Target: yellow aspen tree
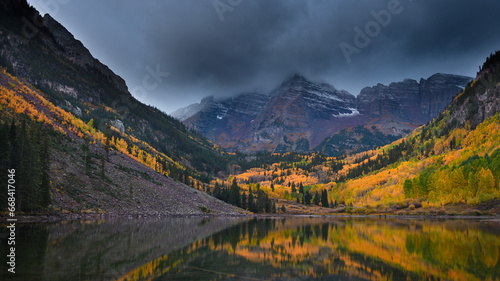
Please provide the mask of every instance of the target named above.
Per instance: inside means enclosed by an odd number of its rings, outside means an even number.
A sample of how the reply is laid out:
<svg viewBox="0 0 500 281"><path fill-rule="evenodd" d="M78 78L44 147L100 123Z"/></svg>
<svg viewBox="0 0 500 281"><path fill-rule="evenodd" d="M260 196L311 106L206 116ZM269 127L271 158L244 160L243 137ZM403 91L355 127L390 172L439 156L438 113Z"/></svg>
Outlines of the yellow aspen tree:
<svg viewBox="0 0 500 281"><path fill-rule="evenodd" d="M493 191L495 187L495 181L492 173L490 169L486 168L487 169L481 168L480 173L479 171L478 188L478 193L488 193Z"/></svg>

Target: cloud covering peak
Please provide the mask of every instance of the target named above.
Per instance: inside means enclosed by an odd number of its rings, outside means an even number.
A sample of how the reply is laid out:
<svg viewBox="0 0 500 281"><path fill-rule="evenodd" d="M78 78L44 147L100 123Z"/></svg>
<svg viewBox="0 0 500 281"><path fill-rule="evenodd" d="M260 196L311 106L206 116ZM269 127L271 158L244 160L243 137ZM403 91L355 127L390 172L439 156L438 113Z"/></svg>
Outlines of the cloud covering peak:
<svg viewBox="0 0 500 281"><path fill-rule="evenodd" d="M150 69L160 68L161 73L170 73L157 85L138 95L139 99L168 112L198 101L204 96L213 95L217 97L228 96L251 90L268 91L280 85L283 79L295 73L300 73L310 79L324 81L357 95L363 87L400 80L408 77L416 79L429 76L437 72L452 73L473 76L487 55L500 47L500 1L486 1L446 0L442 1L380 0L339 1L319 0L314 1L284 0L185 0L141 1L124 0L52 1L57 5L48 5L46 0L28 1L43 14L48 12L88 47L92 54L125 79L130 89L141 86ZM341 46L352 46L349 57Z"/></svg>

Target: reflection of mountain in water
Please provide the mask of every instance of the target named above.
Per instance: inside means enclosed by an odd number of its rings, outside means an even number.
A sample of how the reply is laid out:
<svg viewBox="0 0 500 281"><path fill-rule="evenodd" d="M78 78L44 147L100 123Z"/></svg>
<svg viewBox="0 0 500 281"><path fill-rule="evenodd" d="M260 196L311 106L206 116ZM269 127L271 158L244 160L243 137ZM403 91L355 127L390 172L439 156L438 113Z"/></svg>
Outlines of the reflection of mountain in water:
<svg viewBox="0 0 500 281"><path fill-rule="evenodd" d="M166 219L120 220L104 222L77 222L49 226L29 225L19 229L17 256L21 257L17 266L19 280L237 280L451 280L496 280L500 274L500 225L459 220L438 221L364 218L313 219L301 218L246 220L231 218L172 218Z"/></svg>
<svg viewBox="0 0 500 281"><path fill-rule="evenodd" d="M182 249L145 264L126 275L123 280L149 280L159 276L158 280L231 280L235 279L280 280L299 280L310 279L329 280L334 279L367 280L482 280L499 276L500 272L500 244L499 227L495 226L494 232L474 222L454 221L441 222L414 220L379 220L371 219L340 219L336 220L314 219L261 220L253 221L234 226L214 235L200 240Z"/></svg>

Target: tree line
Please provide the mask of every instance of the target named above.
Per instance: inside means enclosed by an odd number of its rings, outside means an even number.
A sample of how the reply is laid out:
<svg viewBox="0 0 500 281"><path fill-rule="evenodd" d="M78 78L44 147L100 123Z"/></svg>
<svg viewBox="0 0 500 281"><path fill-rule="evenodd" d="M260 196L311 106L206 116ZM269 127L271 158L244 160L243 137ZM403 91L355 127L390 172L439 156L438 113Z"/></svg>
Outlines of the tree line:
<svg viewBox="0 0 500 281"><path fill-rule="evenodd" d="M374 159L369 159L365 162L349 170L345 175L341 175L337 178L336 182L342 182L362 176L371 172L379 170L390 165L399 161L402 157L408 156L412 154L414 150L415 138L410 140L405 140L380 154ZM429 146L428 150L430 151L433 148Z"/></svg>
<svg viewBox="0 0 500 281"><path fill-rule="evenodd" d="M50 168L49 141L48 130L40 124L29 120L22 119L19 123L13 120L8 125L7 121L0 125L0 168L1 187L0 198L2 209L7 207L8 191L8 170L15 169L14 180L15 193L13 194L16 199L16 211L30 212L34 212L42 210L48 207L51 202L49 172Z"/></svg>
<svg viewBox="0 0 500 281"><path fill-rule="evenodd" d="M316 191L311 193L311 186L304 187L302 183L297 184L296 186L295 182L290 182L289 187L291 188L291 192L289 195L292 199L296 200L297 204L311 205L313 204L319 206L326 207L326 208L335 206L336 203L329 202L328 197L328 193L326 189L321 190L320 192ZM289 191L285 191L285 197L288 197L288 192ZM270 189L274 190L274 186L272 184Z"/></svg>
<svg viewBox="0 0 500 281"><path fill-rule="evenodd" d="M246 192L242 191L235 178L233 178L232 183L229 187L219 184L217 181L213 189L209 194L225 202L249 211L256 213L277 213L276 202L269 198L268 194L261 189L259 184L256 185L256 189L255 194L250 184L248 190L248 195ZM283 206L282 209L283 212Z"/></svg>

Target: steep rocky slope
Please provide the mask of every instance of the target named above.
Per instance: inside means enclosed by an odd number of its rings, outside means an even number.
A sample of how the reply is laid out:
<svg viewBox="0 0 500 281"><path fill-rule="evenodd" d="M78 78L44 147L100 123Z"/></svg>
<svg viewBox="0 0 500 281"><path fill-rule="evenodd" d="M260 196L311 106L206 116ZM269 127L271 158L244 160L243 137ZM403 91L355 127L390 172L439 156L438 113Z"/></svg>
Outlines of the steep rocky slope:
<svg viewBox="0 0 500 281"><path fill-rule="evenodd" d="M308 151L326 137L339 130L350 126L362 124L358 116L355 97L345 91L338 90L329 84L312 82L300 75L296 74L286 80L276 89L268 95L257 93L242 94L233 98L217 101L210 97L203 99L200 104L195 104L172 113L174 117L180 120L189 127L194 129L223 147L230 149L250 152L263 150L279 152L288 151Z"/></svg>
<svg viewBox="0 0 500 281"><path fill-rule="evenodd" d="M450 118L447 122L451 125L464 125L468 121L473 128L480 124L485 120L500 112L500 53L498 50L495 54L491 54L478 73L475 81L454 99L450 106Z"/></svg>
<svg viewBox="0 0 500 281"><path fill-rule="evenodd" d="M74 142L66 142L60 145L59 149L53 149L51 154L52 162L51 170L52 192L52 205L56 210L74 213L96 213L101 211L109 215L139 215L143 216L174 215L184 215L223 214L231 215L244 213L244 211L221 201L201 191L160 174L123 154L115 151L110 151L109 162L105 162L105 179L100 178L97 164L89 175L84 172L84 164L79 153L72 153L82 142L76 138ZM103 152L102 147L96 146L91 146L91 151L98 155ZM99 159L94 159L94 163L99 163Z"/></svg>
<svg viewBox="0 0 500 281"><path fill-rule="evenodd" d="M24 0L9 1L0 0L0 65L6 67L9 72L35 86L44 92L50 101L59 107L71 112L86 123L92 119L97 129L103 131L110 125L137 138L146 142L154 148L186 166L205 172L215 172L224 171L227 165L223 155L214 148L214 144L205 138L193 133L175 119L153 107L145 105L136 100L128 91L125 81L96 59L91 54L81 42L75 39L71 33L49 15L42 16Z"/></svg>
<svg viewBox="0 0 500 281"><path fill-rule="evenodd" d="M406 79L401 82L395 82L388 85L377 84L376 86L363 88L357 98L357 105L360 113L371 117L386 118L398 118L413 123L422 124L437 116L445 107L449 105L453 97L461 91L473 78L463 76L437 73L426 79L420 79L420 82L410 79Z"/></svg>
<svg viewBox="0 0 500 281"><path fill-rule="evenodd" d="M308 151L317 145L324 138L341 129L361 123L354 96L345 91L339 90L328 84L312 82L299 75L295 75L282 83L280 87L273 91L268 102L253 123L249 137L254 148L272 149L279 152L294 151Z"/></svg>
<svg viewBox="0 0 500 281"><path fill-rule="evenodd" d="M211 97L203 99L200 105L200 109L189 117L183 121L188 127L200 132L205 136L223 146L229 148L237 147L241 145L239 140L244 140L248 135L253 121L262 110L268 99L267 95L256 93L246 93L233 98L217 101Z"/></svg>
<svg viewBox="0 0 500 281"><path fill-rule="evenodd" d="M68 112L59 109L44 98L44 94L28 84L23 83L3 70L0 73L0 126L16 123L24 129L29 119L38 121L41 126L51 132L47 137L50 144L50 166L49 170L51 203L49 210L64 213L106 213L112 215L144 215L148 216L167 215L199 215L208 213L223 214L238 214L244 211L212 197L201 191L176 181L142 164L132 157L117 149L105 153L105 147L98 139L99 133ZM27 167L17 163L16 170L16 194L18 207L27 196L19 197L28 190L25 184L21 184L22 180L32 175L23 174ZM5 164L10 163L4 158L6 153L15 153L16 147L25 148L22 144L27 142L16 133L12 144L19 145L10 149L3 146L1 167L6 170ZM0 188L3 194L7 194L7 185ZM38 190L34 189L33 197L37 196ZM87 142L89 138L95 139L92 143ZM3 134L1 140L5 140Z"/></svg>

